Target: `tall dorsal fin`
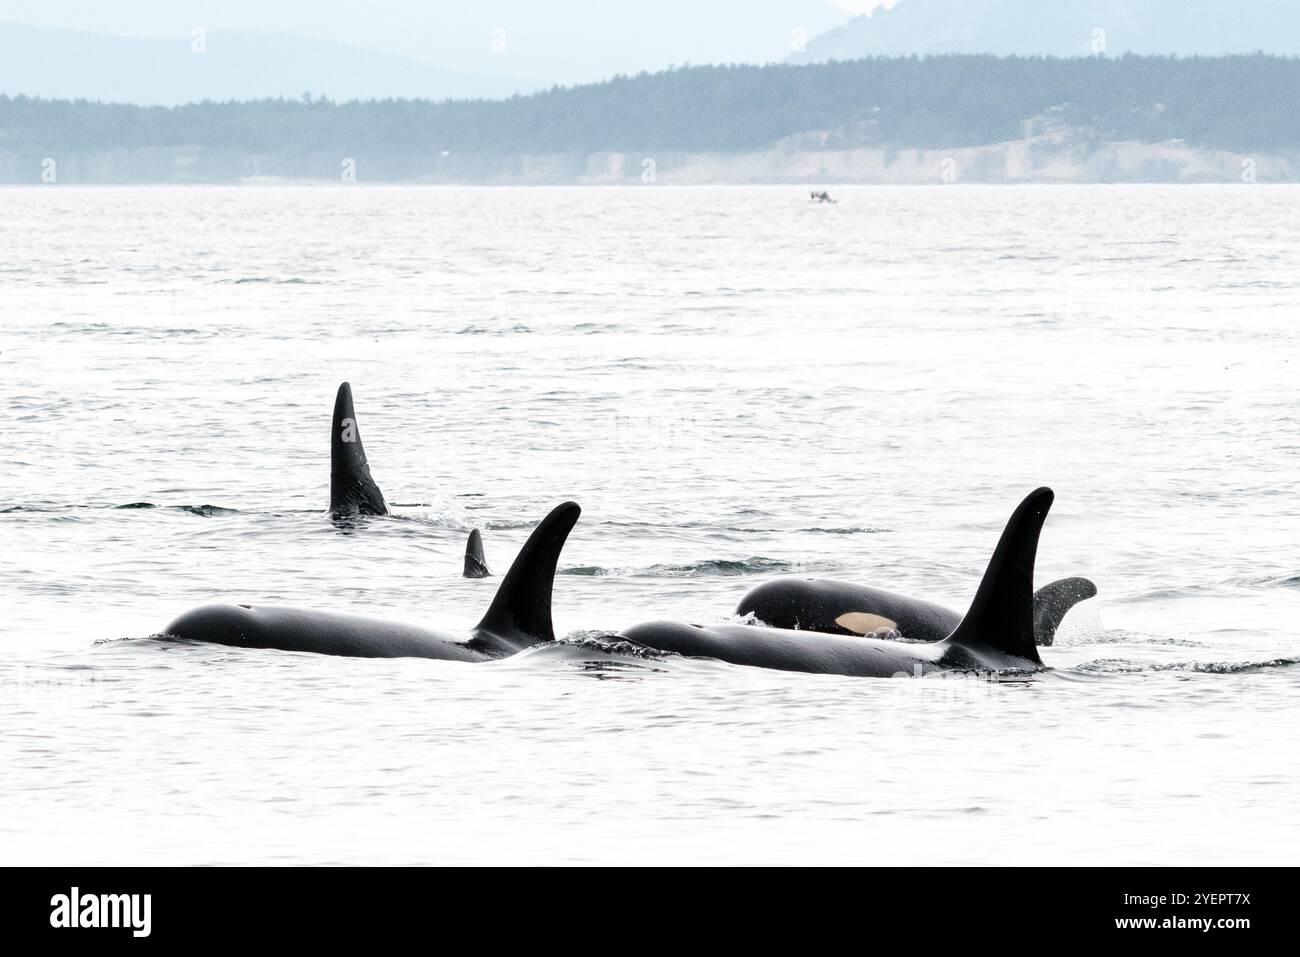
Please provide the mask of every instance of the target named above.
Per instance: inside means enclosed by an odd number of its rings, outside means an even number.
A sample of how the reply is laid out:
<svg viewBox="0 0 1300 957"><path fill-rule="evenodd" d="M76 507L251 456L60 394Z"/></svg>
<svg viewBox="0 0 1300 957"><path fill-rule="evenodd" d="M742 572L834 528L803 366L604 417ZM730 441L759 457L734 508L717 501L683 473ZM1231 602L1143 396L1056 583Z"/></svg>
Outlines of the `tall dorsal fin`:
<svg viewBox="0 0 1300 957"><path fill-rule="evenodd" d="M388 511L383 495L371 475L357 423L350 384L344 381L339 387L334 408L331 435L331 490L330 513L336 517L359 514L386 515Z"/></svg>
<svg viewBox="0 0 1300 957"><path fill-rule="evenodd" d="M467 541L464 559L463 577L470 578L481 578L490 577L491 572L487 565L480 531L476 528L471 530Z"/></svg>
<svg viewBox="0 0 1300 957"><path fill-rule="evenodd" d="M1033 609L1033 575L1039 535L1055 495L1049 488L1040 488L1029 495L1013 513L991 558L981 584L966 616L947 640L958 645L987 647L1003 653L1041 664L1035 643Z"/></svg>
<svg viewBox="0 0 1300 957"><path fill-rule="evenodd" d="M1034 596L1034 627L1037 643L1041 646L1050 646L1054 643L1056 632L1065 616L1076 604L1096 596L1098 592L1096 585L1088 578L1072 577L1053 582L1037 590Z"/></svg>
<svg viewBox="0 0 1300 957"><path fill-rule="evenodd" d="M568 502L557 507L535 528L502 580L491 605L475 630L477 641L498 639L515 649L554 640L551 609L552 591L557 562L568 535L582 512L576 503Z"/></svg>

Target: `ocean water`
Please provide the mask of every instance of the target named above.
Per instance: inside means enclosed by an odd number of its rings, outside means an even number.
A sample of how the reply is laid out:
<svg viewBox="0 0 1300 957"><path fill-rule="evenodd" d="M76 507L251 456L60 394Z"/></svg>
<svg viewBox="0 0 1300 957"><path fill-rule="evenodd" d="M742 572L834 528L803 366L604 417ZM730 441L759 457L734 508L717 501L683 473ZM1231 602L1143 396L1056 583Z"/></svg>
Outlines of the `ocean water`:
<svg viewBox="0 0 1300 957"><path fill-rule="evenodd" d="M1300 839L1300 637L1300 423L1300 189L1253 187L843 188L834 207L810 204L801 188L614 189L216 188L0 189L0 386L6 443L0 493L0 857L4 863L436 863L739 862L1143 864L1294 863ZM964 608L1014 504L1044 483L1058 492L1039 550L1038 579L1088 574L1101 592L1069 615L1042 674L1024 678L847 679L748 669L703 660L615 655L583 638L656 617L725 620L748 587L785 574L876 583ZM459 578L467 530L482 527L490 565L503 572L535 521L566 498L584 505L554 588L559 643L492 664L350 659L170 643L149 638L187 607L218 600L309 605L468 629L500 581ZM334 389L350 379L371 465L396 514L337 526L328 520L328 432Z"/></svg>

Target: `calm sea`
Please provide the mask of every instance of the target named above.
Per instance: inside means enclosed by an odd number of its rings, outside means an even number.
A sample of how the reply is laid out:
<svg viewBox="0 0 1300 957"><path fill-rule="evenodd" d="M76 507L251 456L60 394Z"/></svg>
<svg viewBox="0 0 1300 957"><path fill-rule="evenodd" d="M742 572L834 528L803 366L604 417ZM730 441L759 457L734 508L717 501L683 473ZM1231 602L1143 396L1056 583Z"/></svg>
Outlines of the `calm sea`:
<svg viewBox="0 0 1300 957"><path fill-rule="evenodd" d="M0 189L0 387L6 443L0 490L0 858L7 863L458 863L463 862L1294 863L1300 820L1300 504L1300 189L1257 187L844 188L836 206L813 205L802 188L600 189L271 188ZM565 498L584 505L554 589L557 630L581 636L660 617L723 620L750 586L786 574L879 584L965 608L1011 508L1043 483L1058 493L1039 551L1039 579L1088 574L1101 594L1069 615L1045 673L1019 682L958 678L883 681L805 676L682 659L618 657L577 639L490 664L350 659L174 644L148 639L185 608L215 600L301 604L468 629L500 581L459 578L467 530L482 527L490 565L503 572L533 523ZM329 418L336 386L351 380L370 463L396 514L339 527L327 520Z"/></svg>

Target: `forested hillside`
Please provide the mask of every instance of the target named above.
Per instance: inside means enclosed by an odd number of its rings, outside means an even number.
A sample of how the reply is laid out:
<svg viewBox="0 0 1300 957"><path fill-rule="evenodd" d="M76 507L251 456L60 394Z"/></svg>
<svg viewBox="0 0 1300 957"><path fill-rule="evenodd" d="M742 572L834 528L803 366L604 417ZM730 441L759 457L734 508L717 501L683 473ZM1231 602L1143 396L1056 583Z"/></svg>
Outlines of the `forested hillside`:
<svg viewBox="0 0 1300 957"><path fill-rule="evenodd" d="M1085 146L1111 142L1170 143L1218 151L1280 151L1300 144L1300 59L1257 56L1188 59L1149 57L1055 59L952 55L929 58L870 59L814 65L712 66L685 68L494 101L376 101L339 103L317 98L198 104L169 108L0 97L0 159L9 156L10 179L28 177L31 157L110 152L128 180L171 174L132 171L131 156L181 149L192 151L195 175L225 177L225 172L201 172L218 153L233 176L251 175L246 157L274 157L251 171L284 176L319 175L296 168L294 156L367 157L371 170L398 179L427 175L430 157L510 157L563 154L580 158L597 152L734 154L763 150L796 135L802 150L959 149L1009 141L1046 129L1066 130Z"/></svg>

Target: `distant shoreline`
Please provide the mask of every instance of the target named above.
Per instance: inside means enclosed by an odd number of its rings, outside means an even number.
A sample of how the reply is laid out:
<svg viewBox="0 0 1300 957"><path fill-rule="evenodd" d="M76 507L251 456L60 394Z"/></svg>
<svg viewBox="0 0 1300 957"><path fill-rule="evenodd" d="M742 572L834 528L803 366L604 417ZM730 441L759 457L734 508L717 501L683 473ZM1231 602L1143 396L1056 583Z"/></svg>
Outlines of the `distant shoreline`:
<svg viewBox="0 0 1300 957"><path fill-rule="evenodd" d="M203 183L337 181L487 185L740 184L1101 183L1300 182L1300 59L1259 55L1204 58L1145 57L1054 59L954 55L927 58L871 59L810 65L688 67L500 100L444 101L391 100L341 103L315 98L196 104L168 109L0 96L0 183Z"/></svg>
<svg viewBox="0 0 1300 957"><path fill-rule="evenodd" d="M186 185L266 187L295 186L561 186L653 188L671 186L851 186L955 185L1290 184L1300 182L1300 148L1252 153L1192 147L1185 143L1093 142L1081 150L1075 136L1061 133L948 151L880 149L818 150L787 141L765 150L737 153L708 152L531 154L463 158L457 174L438 174L431 162L424 171L413 158L363 155L341 159L325 154L283 156L183 149L136 151L78 151L51 157L0 150L0 185ZM250 171L296 165L316 170L340 169L339 175L269 175Z"/></svg>
<svg viewBox="0 0 1300 957"><path fill-rule="evenodd" d="M0 192L103 190L167 190L181 192L188 190L237 191L276 190L328 191L343 190L379 191L384 190L438 191L471 190L493 191L516 190L538 191L551 190L592 191L627 190L706 191L712 189L761 189L794 193L796 202L807 197L798 196L811 184L790 182L719 182L680 184L662 183L651 186L620 183L482 184L471 183L395 182L366 182L346 185L328 181L303 179L278 182L201 182L179 183L153 182L87 182L48 184L0 182ZM1166 182L1144 181L1075 182L1020 181L1016 182L898 183L832 183L830 188L850 190L965 190L988 189L1004 190L1069 188L1107 190L1154 188L1185 189L1244 189L1247 185L1226 181ZM1275 189L1300 187L1300 181L1278 182L1260 181L1249 185Z"/></svg>

